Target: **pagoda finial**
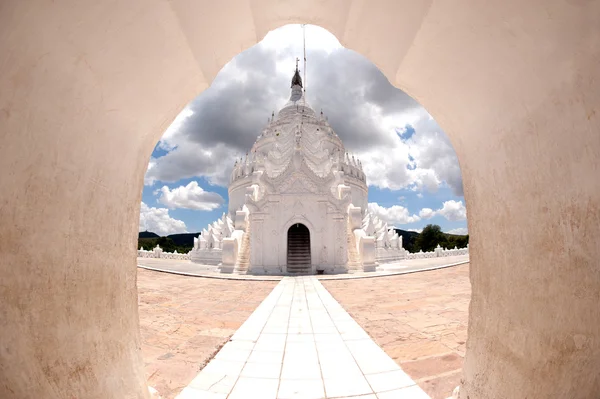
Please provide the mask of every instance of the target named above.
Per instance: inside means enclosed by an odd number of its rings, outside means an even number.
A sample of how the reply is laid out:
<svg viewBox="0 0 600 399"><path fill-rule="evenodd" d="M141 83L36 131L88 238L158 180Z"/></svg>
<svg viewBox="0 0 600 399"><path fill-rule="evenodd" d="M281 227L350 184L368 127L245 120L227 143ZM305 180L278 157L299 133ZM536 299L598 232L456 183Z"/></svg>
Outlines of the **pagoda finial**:
<svg viewBox="0 0 600 399"><path fill-rule="evenodd" d="M300 76L299 70L298 67L299 58L296 58L296 67L294 75L292 79L291 86L292 87L296 85L303 87L302 80L302 79Z"/></svg>

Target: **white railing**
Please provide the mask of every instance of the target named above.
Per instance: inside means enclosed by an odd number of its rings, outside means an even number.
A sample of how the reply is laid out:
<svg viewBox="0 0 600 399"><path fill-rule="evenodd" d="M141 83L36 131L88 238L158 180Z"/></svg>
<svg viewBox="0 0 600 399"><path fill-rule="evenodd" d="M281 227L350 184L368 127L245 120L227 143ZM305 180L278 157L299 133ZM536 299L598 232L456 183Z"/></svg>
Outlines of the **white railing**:
<svg viewBox="0 0 600 399"><path fill-rule="evenodd" d="M407 253L406 259L420 259L444 257L467 255L469 254L469 247L459 249L455 247L454 249L449 249L441 248L439 245L434 251L428 252L419 251L418 253ZM185 254L174 252L175 253L164 252L158 245L152 250L149 251L139 248L137 257L141 258L155 258L177 260L191 260L191 252ZM392 261L391 259L385 259L381 257L381 254L377 254L380 255L377 260L384 264Z"/></svg>
<svg viewBox="0 0 600 399"><path fill-rule="evenodd" d="M162 248L157 245L153 250L148 251L140 248L137 255L140 258L158 258L162 259L183 260L188 260L192 258L190 253L185 254L181 253L181 254L176 251L172 253L168 252L164 252Z"/></svg>
<svg viewBox="0 0 600 399"><path fill-rule="evenodd" d="M431 258L444 257L465 255L469 255L469 247L459 249L455 247L454 249L448 249L442 248L438 245L434 251L428 252L419 251L418 253L410 253L407 255L407 259L420 259Z"/></svg>

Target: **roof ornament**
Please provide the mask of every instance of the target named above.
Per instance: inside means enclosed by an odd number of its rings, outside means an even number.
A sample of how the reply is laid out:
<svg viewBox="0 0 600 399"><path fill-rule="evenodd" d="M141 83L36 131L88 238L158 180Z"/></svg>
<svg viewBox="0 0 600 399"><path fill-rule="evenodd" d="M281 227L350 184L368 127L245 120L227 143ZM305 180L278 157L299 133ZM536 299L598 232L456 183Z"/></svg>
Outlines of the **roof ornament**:
<svg viewBox="0 0 600 399"><path fill-rule="evenodd" d="M300 76L298 66L299 58L296 58L296 66L295 73L292 79L291 86L292 87L296 85L303 87L302 80L302 79Z"/></svg>

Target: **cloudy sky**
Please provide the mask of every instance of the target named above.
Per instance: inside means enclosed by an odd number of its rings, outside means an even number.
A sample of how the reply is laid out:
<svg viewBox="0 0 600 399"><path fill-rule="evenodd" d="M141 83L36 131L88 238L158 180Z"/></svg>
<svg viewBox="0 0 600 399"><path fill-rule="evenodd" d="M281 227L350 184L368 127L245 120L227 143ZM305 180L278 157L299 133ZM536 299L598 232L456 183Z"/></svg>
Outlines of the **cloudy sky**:
<svg viewBox="0 0 600 399"><path fill-rule="evenodd" d="M444 231L465 235L467 228L461 174L456 155L448 138L424 108L402 91L393 87L375 65L357 53L343 48L334 36L324 29L314 26L306 26L307 69L306 74L306 94L308 103L318 112L322 109L349 152L361 159L369 186L369 208L392 226L417 232L429 223L439 224ZM149 230L161 235L183 232L198 232L227 211L227 183L235 160L248 151L273 111L280 109L288 99L296 57L302 58L302 29L300 25L288 25L269 33L263 41L236 56L223 68L210 87L186 106L165 133L152 154L145 177L140 218L140 231Z"/></svg>

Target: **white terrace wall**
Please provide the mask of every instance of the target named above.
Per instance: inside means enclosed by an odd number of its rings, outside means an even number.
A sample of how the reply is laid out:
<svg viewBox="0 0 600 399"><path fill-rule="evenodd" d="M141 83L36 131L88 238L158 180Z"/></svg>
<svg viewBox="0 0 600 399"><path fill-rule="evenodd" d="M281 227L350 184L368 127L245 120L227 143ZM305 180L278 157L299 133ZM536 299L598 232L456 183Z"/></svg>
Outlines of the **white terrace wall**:
<svg viewBox="0 0 600 399"><path fill-rule="evenodd" d="M137 256L140 258L158 258L162 259L183 260L191 260L191 253L186 253L186 254L174 252L172 253L163 251L158 245L153 250L149 251L140 248L137 252Z"/></svg>
<svg viewBox="0 0 600 399"><path fill-rule="evenodd" d="M455 247L454 249L448 249L442 248L438 245L434 251L428 252L419 251L418 253L409 253L406 258L410 260L415 259L422 259L429 258L444 257L465 255L469 255L469 247L459 249Z"/></svg>

